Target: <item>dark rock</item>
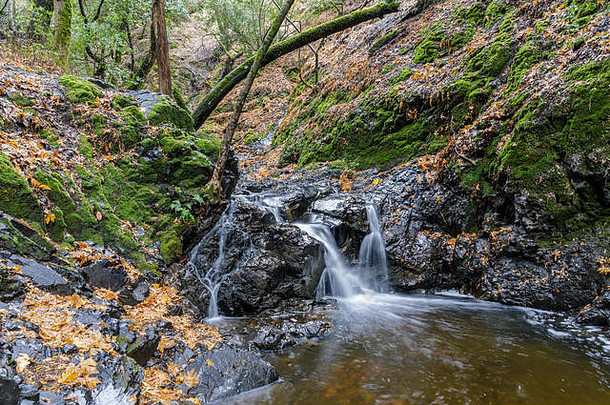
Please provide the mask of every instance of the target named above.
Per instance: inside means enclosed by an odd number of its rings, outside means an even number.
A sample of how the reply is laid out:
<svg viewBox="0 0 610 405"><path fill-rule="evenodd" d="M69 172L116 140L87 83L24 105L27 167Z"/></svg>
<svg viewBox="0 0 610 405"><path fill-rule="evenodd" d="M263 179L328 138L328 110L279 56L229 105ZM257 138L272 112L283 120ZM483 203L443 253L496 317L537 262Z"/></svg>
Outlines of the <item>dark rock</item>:
<svg viewBox="0 0 610 405"><path fill-rule="evenodd" d="M94 404L102 405L108 403L126 403L129 396L137 396L140 394L143 378L143 369L130 357L123 356L118 358L109 358L102 364L97 367L100 371L99 375L102 385L97 388L93 395Z"/></svg>
<svg viewBox="0 0 610 405"><path fill-rule="evenodd" d="M73 344L67 344L63 346L62 347L61 349L63 353L69 355L77 352L78 350L77 346Z"/></svg>
<svg viewBox="0 0 610 405"><path fill-rule="evenodd" d="M2 405L18 405L20 397L20 389L17 383L16 384L13 380L0 377L0 399L2 399Z"/></svg>
<svg viewBox="0 0 610 405"><path fill-rule="evenodd" d="M37 401L39 400L40 393L39 392L39 387L35 385L28 384L24 384L20 386L21 390L21 398Z"/></svg>
<svg viewBox="0 0 610 405"><path fill-rule="evenodd" d="M62 396L56 393L48 391L41 391L40 394L40 403L42 404L55 405L65 405L65 401Z"/></svg>
<svg viewBox="0 0 610 405"><path fill-rule="evenodd" d="M229 347L228 345L219 349L210 351L197 357L194 361L187 366L187 370L194 370L199 376L198 385L189 391L189 395L195 396L202 402L213 402L236 395L243 392L275 382L279 377L275 369L267 362L262 359L259 353L248 349Z"/></svg>
<svg viewBox="0 0 610 405"><path fill-rule="evenodd" d="M69 295L73 293L73 290L70 284L59 274L54 270L33 260L16 255L13 255L8 258L7 263L10 266L19 266L21 269L21 274L29 278L33 284L41 289L55 294L64 295Z"/></svg>
<svg viewBox="0 0 610 405"><path fill-rule="evenodd" d="M145 334L137 337L135 341L128 346L126 350L126 354L137 362L140 366L145 366L148 361L154 355L160 341L161 337L156 328L149 326L146 329Z"/></svg>
<svg viewBox="0 0 610 405"><path fill-rule="evenodd" d="M145 300L149 293L149 286L147 282L143 281L133 286L129 286L121 290L119 294L119 300L123 305L134 306Z"/></svg>
<svg viewBox="0 0 610 405"><path fill-rule="evenodd" d="M89 283L93 286L99 288L104 288L116 291L121 290L127 281L127 275L122 266L114 264L106 259L103 259L84 269L83 271Z"/></svg>
<svg viewBox="0 0 610 405"><path fill-rule="evenodd" d="M21 355L24 354L28 356L32 359L36 359L37 361L41 361L51 356L51 349L39 341L34 339L18 339L14 342L12 350L12 358L15 359Z"/></svg>

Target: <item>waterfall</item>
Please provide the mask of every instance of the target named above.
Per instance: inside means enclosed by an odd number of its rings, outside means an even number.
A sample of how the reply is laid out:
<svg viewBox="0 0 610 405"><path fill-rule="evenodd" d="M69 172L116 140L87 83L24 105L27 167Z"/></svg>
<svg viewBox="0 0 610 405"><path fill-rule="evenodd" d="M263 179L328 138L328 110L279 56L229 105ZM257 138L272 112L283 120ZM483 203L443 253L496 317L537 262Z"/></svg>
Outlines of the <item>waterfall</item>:
<svg viewBox="0 0 610 405"><path fill-rule="evenodd" d="M388 269L385 249L385 245L376 211L374 205L366 205L367 217L370 228L370 233L363 239L359 253L359 266L360 273L372 290L379 292L388 292Z"/></svg>
<svg viewBox="0 0 610 405"><path fill-rule="evenodd" d="M364 239L360 248L358 266L350 266L348 261L340 251L328 225L322 222L321 216L311 215L309 223L300 223L296 225L321 244L324 249L325 265L317 290L317 297L329 296L347 298L367 292L388 292L388 271L385 247L377 214L374 206L368 205L366 209L370 232Z"/></svg>
<svg viewBox="0 0 610 405"><path fill-rule="evenodd" d="M218 306L218 295L221 287L231 273L241 265L246 262L251 253L252 245L249 235L242 231L235 228L234 223L234 216L235 204L239 197L231 201L214 227L206 234L192 251L188 266L190 270L196 277L203 288L201 294L207 294L209 298L207 315L210 320L221 316ZM230 248L235 248L239 250L238 260L233 269L229 267L227 255ZM207 266L204 264L210 262L210 256L214 251L209 247L217 244L217 255L211 265Z"/></svg>

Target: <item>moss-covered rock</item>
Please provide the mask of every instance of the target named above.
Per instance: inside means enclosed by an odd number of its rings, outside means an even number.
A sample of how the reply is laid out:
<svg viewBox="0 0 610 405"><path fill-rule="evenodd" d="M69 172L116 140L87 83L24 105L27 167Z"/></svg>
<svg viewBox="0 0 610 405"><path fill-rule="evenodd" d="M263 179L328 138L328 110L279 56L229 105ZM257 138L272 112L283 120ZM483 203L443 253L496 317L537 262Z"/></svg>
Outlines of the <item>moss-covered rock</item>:
<svg viewBox="0 0 610 405"><path fill-rule="evenodd" d="M34 193L27 181L15 168L13 164L10 160L4 153L0 152L0 211L17 218L23 219L32 223L41 224L43 217L42 210Z"/></svg>
<svg viewBox="0 0 610 405"><path fill-rule="evenodd" d="M170 227L170 229L160 233L157 238L160 243L160 248L161 254L166 264L171 264L179 258L183 251L183 247L180 235L181 231L180 229L176 229L176 227Z"/></svg>
<svg viewBox="0 0 610 405"><path fill-rule="evenodd" d="M140 141L142 134L142 130L146 123L146 118L137 106L132 105L124 108L119 112L124 121L124 125L121 129L121 142L126 149L130 148Z"/></svg>
<svg viewBox="0 0 610 405"><path fill-rule="evenodd" d="M166 125L171 125L177 128L189 131L193 131L193 127L194 125L193 120L189 112L172 103L169 99L165 99L156 104L151 110L148 115L148 119L151 125L159 126Z"/></svg>
<svg viewBox="0 0 610 405"><path fill-rule="evenodd" d="M56 208L56 221L61 221L65 222L66 230L76 238L82 240L90 240L102 245L102 239L96 234L97 222L91 206L85 196L74 183L71 178L63 177L58 173L49 173L40 171L35 174L35 179L51 188L47 193L50 200ZM72 196L68 191L72 192Z"/></svg>
<svg viewBox="0 0 610 405"><path fill-rule="evenodd" d="M59 83L66 87L66 97L74 103L78 103L82 104L86 103L91 104L95 101L95 99L103 95L99 87L87 80L82 78L70 75L66 75L61 77L58 79Z"/></svg>
<svg viewBox="0 0 610 405"><path fill-rule="evenodd" d="M517 122L510 139L501 151L498 162L498 169L509 172L508 185L513 191L526 190L532 202L539 205L541 214L546 216L549 222L554 223L560 228L576 229L599 220L601 215L610 215L608 208L610 193L605 187L604 177L610 168L607 158L610 153L610 60L603 60L572 69L567 76L568 97L558 105L552 105L542 99L528 100L517 115Z"/></svg>
<svg viewBox="0 0 610 405"><path fill-rule="evenodd" d="M113 99L112 104L113 110L114 108L117 112L127 107L137 105L137 104L136 100L132 97L128 95L121 94L117 94Z"/></svg>

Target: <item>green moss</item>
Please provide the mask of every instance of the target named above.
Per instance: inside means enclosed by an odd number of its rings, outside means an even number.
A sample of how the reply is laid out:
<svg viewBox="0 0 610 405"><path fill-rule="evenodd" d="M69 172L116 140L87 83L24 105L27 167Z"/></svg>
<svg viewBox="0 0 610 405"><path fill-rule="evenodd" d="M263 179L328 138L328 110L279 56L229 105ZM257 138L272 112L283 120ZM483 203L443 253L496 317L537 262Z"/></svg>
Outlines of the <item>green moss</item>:
<svg viewBox="0 0 610 405"><path fill-rule="evenodd" d="M182 242L180 237L181 231L172 226L169 230L162 232L158 235L158 239L160 242L160 248L161 254L166 264L170 264L177 260L181 255L183 251L183 247Z"/></svg>
<svg viewBox="0 0 610 405"><path fill-rule="evenodd" d="M79 239L91 239L99 243L102 240L94 237L94 232L97 222L89 203L78 187L74 183L70 177L63 177L58 173L48 173L40 171L35 174L35 179L51 188L47 193L50 200L63 216L57 218L62 218L65 222L67 231ZM68 194L69 189L72 195Z"/></svg>
<svg viewBox="0 0 610 405"><path fill-rule="evenodd" d="M80 153L84 156L89 159L93 159L93 147L89 141L86 136L82 136L78 138L80 139L78 140L82 143L81 144L78 149Z"/></svg>
<svg viewBox="0 0 610 405"><path fill-rule="evenodd" d="M541 53L542 51L539 45L534 41L528 41L521 47L515 56L511 67L511 71L508 79L508 83L505 94L511 94L517 90L521 85L522 80L524 73L544 57Z"/></svg>
<svg viewBox="0 0 610 405"><path fill-rule="evenodd" d="M22 107L29 107L34 105L34 102L32 98L18 93L11 93L6 97L16 105Z"/></svg>
<svg viewBox="0 0 610 405"><path fill-rule="evenodd" d="M93 131L94 134L98 136L98 137L103 135L105 131L108 122L108 118L107 117L99 113L92 116L89 123L92 127Z"/></svg>
<svg viewBox="0 0 610 405"><path fill-rule="evenodd" d="M589 162L587 156L594 155L607 156L610 152L610 85L610 59L599 62L594 62L571 70L566 76L567 80L566 86L569 90L567 99L557 106L548 106L544 100L536 99L522 108L511 137L499 156L498 169L507 171L510 175L508 185L515 190L526 188L531 200L539 205L542 213L548 216L561 228L581 227L588 221L595 220L600 214L608 216L608 210L601 205L594 182L582 182L576 189L571 181L566 161L569 156L581 156L585 165L595 165L595 160ZM582 220L575 220L577 215Z"/></svg>
<svg viewBox="0 0 610 405"><path fill-rule="evenodd" d="M404 29L397 28L384 35L376 40L369 49L369 52L372 53L394 40L403 30Z"/></svg>
<svg viewBox="0 0 610 405"><path fill-rule="evenodd" d="M66 97L71 101L75 103L85 103L92 104L96 98L101 97L103 95L99 87L83 78L67 75L68 76L63 76L58 79L59 83L66 87Z"/></svg>
<svg viewBox="0 0 610 405"><path fill-rule="evenodd" d="M27 181L15 168L13 164L10 160L4 153L0 152L0 211L19 219L23 219L32 223L41 224L43 215L38 200L34 194Z"/></svg>
<svg viewBox="0 0 610 405"><path fill-rule="evenodd" d="M73 4L71 0L63 0L65 1L55 3L55 7L61 7L58 11L58 20L53 32L54 32L54 50L57 54L56 60L59 66L68 71L70 45L72 30Z"/></svg>
<svg viewBox="0 0 610 405"><path fill-rule="evenodd" d="M40 131L40 137L43 139L47 140L52 147L58 148L61 145L58 143L58 139L56 135L52 132L48 130L44 129Z"/></svg>
<svg viewBox="0 0 610 405"><path fill-rule="evenodd" d="M140 141L142 134L142 130L146 123L146 118L137 106L132 105L124 108L120 113L121 117L123 118L124 124L121 129L121 141L125 149L129 149L135 145Z"/></svg>
<svg viewBox="0 0 610 405"><path fill-rule="evenodd" d="M112 107L117 111L119 111L125 108L130 106L134 106L137 104L136 100L132 97L127 95L119 94L114 97L112 103Z"/></svg>
<svg viewBox="0 0 610 405"><path fill-rule="evenodd" d="M201 132L196 133L199 139L195 140L195 144L199 151L200 151L211 158L215 160L219 153L221 146L221 139L214 135L209 134Z"/></svg>
<svg viewBox="0 0 610 405"><path fill-rule="evenodd" d="M499 1L492 1L487 7L484 14L485 28L488 29L492 28L498 21L500 21L510 9L509 5L503 2Z"/></svg>
<svg viewBox="0 0 610 405"><path fill-rule="evenodd" d="M46 226L48 235L54 242L61 243L64 239L66 233L67 227L64 218L63 212L60 209L56 208L51 211L55 217L54 221L50 221Z"/></svg>
<svg viewBox="0 0 610 405"><path fill-rule="evenodd" d="M148 119L151 125L159 126L164 125L172 125L177 128L189 131L193 131L193 120L189 112L172 103L168 100L165 100L155 105L149 114Z"/></svg>

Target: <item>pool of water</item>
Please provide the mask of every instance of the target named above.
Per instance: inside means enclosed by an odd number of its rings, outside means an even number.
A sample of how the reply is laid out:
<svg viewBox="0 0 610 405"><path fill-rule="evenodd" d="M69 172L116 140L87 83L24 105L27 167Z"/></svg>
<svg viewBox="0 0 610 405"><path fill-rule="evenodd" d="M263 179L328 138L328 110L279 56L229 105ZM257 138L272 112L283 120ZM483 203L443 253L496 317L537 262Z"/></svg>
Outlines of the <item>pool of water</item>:
<svg viewBox="0 0 610 405"><path fill-rule="evenodd" d="M606 345L610 343L599 330L579 328L577 333L570 332L550 314L478 301L468 297L415 295L371 294L340 300L332 335L303 347L268 358L279 370L283 382L241 395L225 404L321 405L416 404L610 404L610 359Z"/></svg>

